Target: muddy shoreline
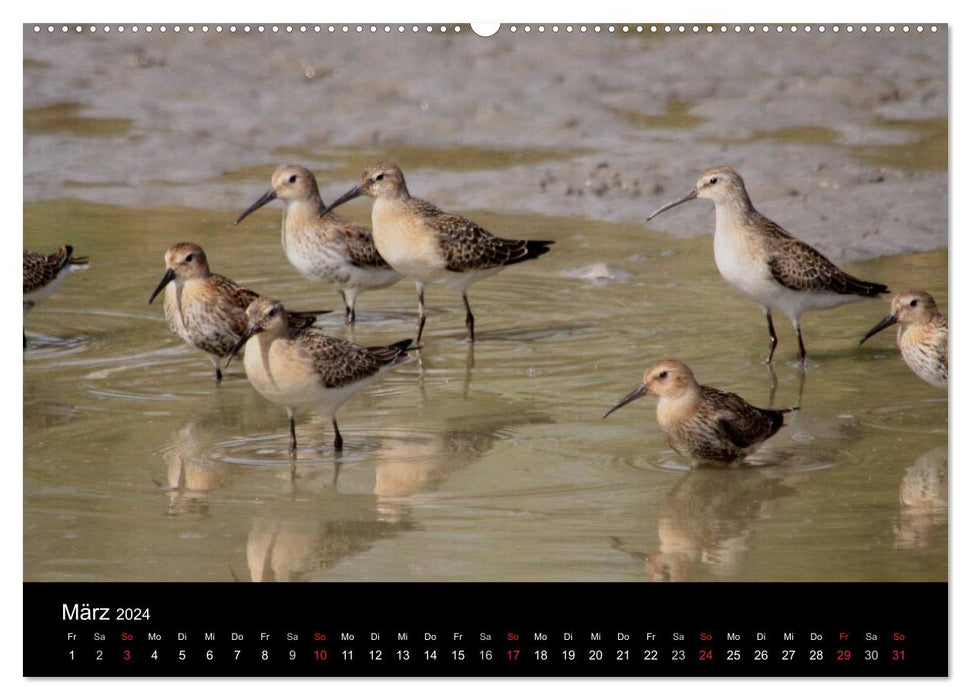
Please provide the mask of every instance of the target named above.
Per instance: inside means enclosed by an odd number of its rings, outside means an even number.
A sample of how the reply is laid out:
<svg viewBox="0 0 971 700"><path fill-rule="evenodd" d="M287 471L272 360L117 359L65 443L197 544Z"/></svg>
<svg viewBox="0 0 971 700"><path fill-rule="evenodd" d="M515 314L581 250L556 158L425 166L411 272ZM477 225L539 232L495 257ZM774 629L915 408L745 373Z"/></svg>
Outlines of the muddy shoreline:
<svg viewBox="0 0 971 700"><path fill-rule="evenodd" d="M745 177L752 199L763 212L841 262L947 246L947 32L915 34L722 34L695 36L500 34L483 39L466 30L459 35L251 34L37 34L24 30L24 201L71 197L132 207L179 206L241 211L266 188L274 166L289 161L315 169L326 201L346 190L366 163L391 156L404 168L412 193L454 210L489 210L577 217L578 234L589 220L639 224L656 207L691 187L698 174L711 164L730 163ZM662 232L685 236L710 234L712 208L701 203L676 209L651 224Z"/></svg>

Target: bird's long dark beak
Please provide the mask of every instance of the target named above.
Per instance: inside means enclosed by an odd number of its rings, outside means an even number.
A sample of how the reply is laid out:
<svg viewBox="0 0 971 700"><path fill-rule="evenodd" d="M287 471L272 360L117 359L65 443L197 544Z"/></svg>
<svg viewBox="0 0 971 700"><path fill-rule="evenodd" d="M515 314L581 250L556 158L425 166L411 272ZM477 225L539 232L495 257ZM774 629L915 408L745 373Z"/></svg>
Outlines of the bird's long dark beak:
<svg viewBox="0 0 971 700"><path fill-rule="evenodd" d="M868 339L872 336L897 322L898 320L895 314L890 314L879 322L873 328L869 330L859 342L858 346L860 346Z"/></svg>
<svg viewBox="0 0 971 700"><path fill-rule="evenodd" d="M317 218L321 218L342 204L346 202L361 196L364 194L364 190L362 186L359 185L346 192L324 209Z"/></svg>
<svg viewBox="0 0 971 700"><path fill-rule="evenodd" d="M237 225L250 214L278 197L275 190L271 189L264 194L236 219L233 225Z"/></svg>
<svg viewBox="0 0 971 700"><path fill-rule="evenodd" d="M647 221L649 221L661 213L698 197L696 188L691 190L677 199L661 207L647 217Z"/></svg>
<svg viewBox="0 0 971 700"><path fill-rule="evenodd" d="M647 394L647 386L644 384L640 384L639 386L622 398L610 409L601 418L605 418L618 409L631 402Z"/></svg>
<svg viewBox="0 0 971 700"><path fill-rule="evenodd" d="M175 272L171 269L167 269L161 280L151 295L147 304L151 304L154 299L175 277Z"/></svg>
<svg viewBox="0 0 971 700"><path fill-rule="evenodd" d="M263 331L265 329L259 327L249 326L242 334L238 342L234 345L229 354L229 358L223 367L225 369L227 368L235 356L243 347L251 337Z"/></svg>

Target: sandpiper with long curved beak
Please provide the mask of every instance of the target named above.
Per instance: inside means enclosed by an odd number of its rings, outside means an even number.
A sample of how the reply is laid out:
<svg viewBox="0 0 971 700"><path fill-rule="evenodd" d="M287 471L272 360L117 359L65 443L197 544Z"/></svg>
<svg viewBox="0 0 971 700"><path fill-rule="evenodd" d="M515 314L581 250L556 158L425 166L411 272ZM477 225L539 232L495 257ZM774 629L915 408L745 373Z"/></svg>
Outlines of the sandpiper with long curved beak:
<svg viewBox="0 0 971 700"><path fill-rule="evenodd" d="M913 289L896 295L891 302L891 313L868 331L860 341L859 345L880 331L896 323L900 324L897 334L897 343L904 361L917 376L936 387L948 388L948 320L938 309L934 298L925 290Z"/></svg>
<svg viewBox="0 0 971 700"><path fill-rule="evenodd" d="M206 255L201 247L193 243L183 242L171 246L165 254L165 273L148 300L149 305L164 289L164 314L172 331L187 344L204 352L209 356L214 368L216 383L222 381L221 361L232 356L236 344L247 327L245 309L258 297L257 293L238 285L230 279L210 271ZM292 313L290 322L298 326L311 325L317 317L329 310Z"/></svg>
<svg viewBox="0 0 971 700"><path fill-rule="evenodd" d="M345 307L345 323L352 324L356 319L355 304L357 296L364 291L388 287L403 278L378 254L370 229L344 220L333 214L322 215L326 207L320 195L316 179L311 171L299 165L284 165L272 174L272 187L235 220L237 225L253 212L276 199L281 200L284 204L281 238L283 249L290 263L301 275L309 280L328 283L341 294Z"/></svg>
<svg viewBox="0 0 971 700"><path fill-rule="evenodd" d="M659 428L664 433L671 448L683 456L702 462L730 463L741 459L778 431L784 424L783 415L799 408L766 409L753 406L735 394L698 384L690 368L679 360L666 360L655 365L644 373L642 383L622 398L604 414L603 418L625 405L647 394L659 396L656 415Z"/></svg>
<svg viewBox="0 0 971 700"><path fill-rule="evenodd" d="M828 308L889 292L886 285L861 280L844 272L810 245L793 237L781 227L757 211L751 203L741 176L728 166L716 166L702 174L693 190L658 209L647 218L648 222L661 213L686 202L699 198L712 200L715 205L714 255L717 268L727 282L761 304L768 324L770 349L766 362L771 363L778 342L771 315L774 309L790 319L797 333L800 363L805 364L806 352L801 333L800 318L805 311Z"/></svg>
<svg viewBox="0 0 971 700"><path fill-rule="evenodd" d="M362 195L373 196L372 225L375 244L381 254L395 270L415 280L419 304L418 336L416 343L420 341L426 318L423 288L430 283L440 283L461 294L466 310L466 325L471 343L475 341L474 320L466 292L475 281L497 273L507 266L535 258L547 252L554 241L542 240L513 240L498 238L466 218L445 212L429 202L410 196L402 171L394 164L382 163L368 167L362 174L360 184L337 199L325 210L325 214L344 203Z"/></svg>
<svg viewBox="0 0 971 700"><path fill-rule="evenodd" d="M335 435L334 448L339 453L343 448L343 441L336 419L336 411L356 393L370 384L379 374L409 359L406 352L412 345L410 338L388 346L365 347L328 335L316 328L294 328L286 322L286 310L278 300L261 298L251 303L246 312L247 326L233 350L245 349L243 361L247 377L256 391L271 402L285 407L289 418L290 432L289 452L293 456L296 452L295 416L298 409L316 409L331 419Z"/></svg>

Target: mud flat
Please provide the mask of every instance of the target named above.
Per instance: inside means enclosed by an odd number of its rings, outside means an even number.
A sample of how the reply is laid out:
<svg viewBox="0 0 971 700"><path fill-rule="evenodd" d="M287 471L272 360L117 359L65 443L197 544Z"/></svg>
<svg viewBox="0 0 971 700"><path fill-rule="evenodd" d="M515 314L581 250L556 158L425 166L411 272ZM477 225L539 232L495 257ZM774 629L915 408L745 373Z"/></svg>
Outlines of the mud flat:
<svg viewBox="0 0 971 700"><path fill-rule="evenodd" d="M587 219L637 224L658 206L691 187L702 170L715 163L730 163L744 176L754 202L763 212L841 261L947 246L947 30L902 32L718 33L698 36L523 33L477 37L466 27L460 34L367 33L243 34L213 33L35 34L28 25L24 33L24 199L30 201L68 197L136 207L168 205L239 211L266 187L274 166L298 161L317 171L326 201L346 190L369 160L394 159L404 168L412 191L447 208L578 217L578 233ZM700 203L677 209L651 225L675 235L708 235L712 225L711 207ZM366 220L364 206L349 213Z"/></svg>

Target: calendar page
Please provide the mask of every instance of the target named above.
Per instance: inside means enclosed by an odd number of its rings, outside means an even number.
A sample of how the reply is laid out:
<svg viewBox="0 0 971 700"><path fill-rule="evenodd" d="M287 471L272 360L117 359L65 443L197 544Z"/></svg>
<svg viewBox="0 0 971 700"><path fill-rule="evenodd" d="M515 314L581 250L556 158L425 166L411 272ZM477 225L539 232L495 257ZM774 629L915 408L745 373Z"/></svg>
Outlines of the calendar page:
<svg viewBox="0 0 971 700"><path fill-rule="evenodd" d="M23 25L23 545L25 676L948 676L948 28L947 24L381 23L28 23Z"/></svg>

